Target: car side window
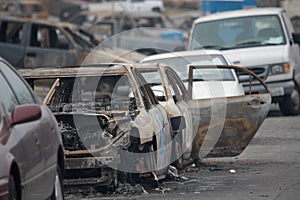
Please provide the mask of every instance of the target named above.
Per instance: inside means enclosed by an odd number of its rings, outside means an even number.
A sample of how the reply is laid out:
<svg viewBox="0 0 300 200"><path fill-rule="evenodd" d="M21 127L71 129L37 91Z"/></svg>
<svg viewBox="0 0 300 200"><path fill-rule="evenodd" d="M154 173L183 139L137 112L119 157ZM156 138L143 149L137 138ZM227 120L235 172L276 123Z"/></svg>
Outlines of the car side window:
<svg viewBox="0 0 300 200"><path fill-rule="evenodd" d="M175 102L185 100L187 96L186 90L184 86L177 75L170 70L167 69L166 72L166 74L168 78L171 89L172 95Z"/></svg>
<svg viewBox="0 0 300 200"><path fill-rule="evenodd" d="M47 48L64 49L69 49L70 45L68 40L64 34L57 28L55 27L33 24L32 27L31 35L30 40L30 46L37 47Z"/></svg>
<svg viewBox="0 0 300 200"><path fill-rule="evenodd" d="M0 42L15 44L20 44L22 40L23 23L15 22L3 21L1 22L0 31Z"/></svg>
<svg viewBox="0 0 300 200"><path fill-rule="evenodd" d="M9 112L13 112L12 111L18 103L18 102L14 94L6 80L3 76L1 72L0 75L0 85L1 83L0 92L2 94L6 94L4 95L0 95L0 100L4 105Z"/></svg>
<svg viewBox="0 0 300 200"><path fill-rule="evenodd" d="M151 88L153 92L159 101L166 101L166 94L165 89L163 86L162 80L159 72L158 69L151 70L147 70L139 69L140 73L142 74L144 78L147 82L148 84Z"/></svg>
<svg viewBox="0 0 300 200"><path fill-rule="evenodd" d="M4 63L2 62L0 62L0 69L2 73L5 77L7 81L11 87L15 94L20 104L31 104L36 103L36 102L32 94L25 83L22 80L17 74ZM0 94L7 94L4 92Z"/></svg>
<svg viewBox="0 0 300 200"><path fill-rule="evenodd" d="M143 78L137 70L136 68L134 71L134 73L135 77L138 83L138 86L140 90L141 96L142 94L142 99L146 109L148 110L155 104L157 104L154 99L153 100L154 94L152 92L151 88L146 88L150 86L144 81L141 80L145 80ZM150 93L152 93L152 96L147 95Z"/></svg>

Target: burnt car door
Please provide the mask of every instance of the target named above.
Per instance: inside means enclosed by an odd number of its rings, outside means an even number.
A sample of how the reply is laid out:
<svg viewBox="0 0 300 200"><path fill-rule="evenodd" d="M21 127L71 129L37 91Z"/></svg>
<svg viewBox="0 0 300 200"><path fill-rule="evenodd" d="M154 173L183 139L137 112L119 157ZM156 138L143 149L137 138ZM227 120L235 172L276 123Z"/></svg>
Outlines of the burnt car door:
<svg viewBox="0 0 300 200"><path fill-rule="evenodd" d="M193 136L192 121L191 112L187 103L187 92L182 82L175 72L170 68L166 66L161 65L157 65L145 66L147 65L137 68L143 76L151 87L159 102L165 109L168 113L170 117L173 130L173 140L172 161L176 161L175 162L176 167L182 168L184 163L189 160L190 156Z"/></svg>
<svg viewBox="0 0 300 200"><path fill-rule="evenodd" d="M200 118L194 118L194 124L197 124L196 131L196 135L194 139L193 146L192 156L194 159L208 157L231 157L239 155L247 146L268 114L271 101L270 93L268 88L261 79L257 77L254 73L244 68L235 66L190 66L189 73L189 83L188 87L189 101L193 116L198 116L200 112ZM267 93L261 94L253 94L230 97L203 99L192 99L193 78L195 74L202 73L199 71L195 71L200 68L211 68L216 70L216 75L219 73L217 69L232 68L237 71L241 70L245 72L251 77L252 83L261 83ZM218 87L222 87L221 83Z"/></svg>
<svg viewBox="0 0 300 200"><path fill-rule="evenodd" d="M168 83L167 87L171 90L168 92L169 99L173 98L172 99L175 104L179 109L181 114L184 118L184 122L180 122L183 129L177 136L176 141L178 141L177 148L174 149L179 153L177 157L180 155L181 157L178 163L180 165L177 167L181 167L184 165L188 165L191 161L191 154L193 139L195 134L194 133L193 123L190 106L187 103L187 92L185 87L183 83L178 76L175 71L168 67L164 66L160 66L161 70L165 73Z"/></svg>
<svg viewBox="0 0 300 200"><path fill-rule="evenodd" d="M73 65L78 64L81 59L80 55L78 55L76 50L74 44L66 32L61 27L43 24L35 23L30 23L30 31L28 36L29 40L26 46L25 54L24 67L37 67L54 66L58 66Z"/></svg>
<svg viewBox="0 0 300 200"><path fill-rule="evenodd" d="M156 172L156 179L160 179L165 177L167 173L168 168L171 163L171 159L172 145L171 141L172 139L172 131L168 113L166 111L158 102L153 92L145 80L136 68L133 71L133 76L135 77L140 95L141 105L146 111L145 115L148 115L149 121L144 121L143 124L149 123L152 128L154 135L150 136L154 139L152 149L150 150L154 152L155 155L147 154L151 156L145 158L150 159L148 162L150 168L147 170ZM143 127L140 126L141 134L141 138L146 138L149 136L143 134Z"/></svg>

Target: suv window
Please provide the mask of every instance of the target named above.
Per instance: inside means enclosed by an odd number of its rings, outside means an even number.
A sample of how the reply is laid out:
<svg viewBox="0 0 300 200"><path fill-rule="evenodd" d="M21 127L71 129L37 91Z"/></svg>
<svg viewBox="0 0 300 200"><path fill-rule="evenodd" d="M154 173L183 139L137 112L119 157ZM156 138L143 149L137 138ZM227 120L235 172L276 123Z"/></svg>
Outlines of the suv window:
<svg viewBox="0 0 300 200"><path fill-rule="evenodd" d="M0 30L0 42L10 43L15 44L19 44L21 43L23 26L25 24L21 23L15 22L2 21L1 23Z"/></svg>
<svg viewBox="0 0 300 200"><path fill-rule="evenodd" d="M15 94L20 104L31 104L36 103L35 100L27 86L17 74L4 63L2 62L0 62L0 69L2 73L5 77L7 81L11 87ZM1 92L1 94L8 94L5 92ZM0 95L3 96L7 96L5 95ZM2 85L1 83L1 87L2 89ZM10 98L12 97L7 97Z"/></svg>
<svg viewBox="0 0 300 200"><path fill-rule="evenodd" d="M6 80L3 76L1 72L0 74L0 85L1 83L0 92L2 94L6 94L4 95L0 95L0 100L4 105L9 112L13 112L12 111L16 105L18 105L17 99L16 98L13 92L8 84Z"/></svg>
<svg viewBox="0 0 300 200"><path fill-rule="evenodd" d="M48 48L65 49L69 49L70 45L68 40L64 34L59 29L55 27L33 24L31 33L30 46L37 47Z"/></svg>

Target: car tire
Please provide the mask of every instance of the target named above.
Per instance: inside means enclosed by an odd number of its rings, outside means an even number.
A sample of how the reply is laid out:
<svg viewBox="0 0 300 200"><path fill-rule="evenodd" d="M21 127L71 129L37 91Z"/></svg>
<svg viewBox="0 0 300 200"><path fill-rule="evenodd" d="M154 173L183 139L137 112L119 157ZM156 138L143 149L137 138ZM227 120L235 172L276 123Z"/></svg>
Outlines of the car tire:
<svg viewBox="0 0 300 200"><path fill-rule="evenodd" d="M297 86L295 86L293 92L289 95L287 95L285 96L283 101L279 102L279 105L281 113L286 116L291 115L298 115L300 111L300 97L299 90Z"/></svg>
<svg viewBox="0 0 300 200"><path fill-rule="evenodd" d="M118 177L116 177L118 176L114 177L114 179L111 184L105 187L107 191L112 192L116 191L115 190L118 186Z"/></svg>
<svg viewBox="0 0 300 200"><path fill-rule="evenodd" d="M63 187L62 174L61 170L58 165L55 176L54 187L53 192L51 196L51 200L63 200L64 198L63 191Z"/></svg>
<svg viewBox="0 0 300 200"><path fill-rule="evenodd" d="M151 170L155 166L157 158L155 156L156 146L156 142L150 142L145 144L143 149L141 150L139 149L137 145L133 145L130 149L129 151L131 152L138 153L150 153L149 159L143 161L144 166L148 167L148 170ZM135 164L138 164L140 160L136 160L136 158L134 155L134 159L130 157L127 157L125 163L132 163L131 168L132 168L132 172L129 172L127 173L128 181L130 184L142 184L140 173L135 172L137 169L137 165ZM151 171L154 172L154 171L155 170Z"/></svg>
<svg viewBox="0 0 300 200"><path fill-rule="evenodd" d="M9 178L9 198L7 199L12 200L19 200L20 198L18 196L18 192L16 183L15 178L12 174L11 174Z"/></svg>

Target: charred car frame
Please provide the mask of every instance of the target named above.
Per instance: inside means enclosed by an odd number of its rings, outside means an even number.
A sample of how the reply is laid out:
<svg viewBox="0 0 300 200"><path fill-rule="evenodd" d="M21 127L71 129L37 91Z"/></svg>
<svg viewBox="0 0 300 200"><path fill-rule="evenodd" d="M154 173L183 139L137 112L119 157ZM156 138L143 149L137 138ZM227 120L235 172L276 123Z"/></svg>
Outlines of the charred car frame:
<svg viewBox="0 0 300 200"><path fill-rule="evenodd" d="M139 65L138 69L144 77L153 90L160 102L168 112L170 116L184 116L186 127L175 135L174 143L174 148L177 158L177 166L182 167L191 163L200 164L201 158L208 157L231 157L236 156L242 153L249 143L266 117L270 108L271 98L269 90L265 83L256 75L252 72L244 68L236 66L215 65L207 66L189 66L189 71L188 88L186 88L180 78L171 67L161 64L150 64L146 65ZM207 69L211 69L214 74L216 81L221 74L223 69L234 70L239 73L249 76L250 84L262 84L265 89L265 93L234 96L203 99L196 99L193 92L200 92L193 89L195 82L199 82L199 77L208 73L202 73L201 69ZM225 88L221 83L215 83L217 88ZM209 83L208 90L215 89ZM201 77L201 81L205 82L205 77Z"/></svg>
<svg viewBox="0 0 300 200"><path fill-rule="evenodd" d="M65 182L72 184L74 178L79 178L83 181L100 186L110 186L115 187L117 183L117 170L125 172L129 179L144 177L150 177L158 180L165 177L170 163L172 150L171 141L173 132L168 114L158 102L151 89L140 74L132 65L115 64L89 65L80 67L58 68L46 68L23 70L19 70L22 76L36 89L35 81L52 79L54 83L44 101L54 114L61 130L66 160L66 167ZM80 180L75 182L80 184Z"/></svg>

